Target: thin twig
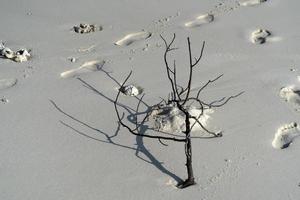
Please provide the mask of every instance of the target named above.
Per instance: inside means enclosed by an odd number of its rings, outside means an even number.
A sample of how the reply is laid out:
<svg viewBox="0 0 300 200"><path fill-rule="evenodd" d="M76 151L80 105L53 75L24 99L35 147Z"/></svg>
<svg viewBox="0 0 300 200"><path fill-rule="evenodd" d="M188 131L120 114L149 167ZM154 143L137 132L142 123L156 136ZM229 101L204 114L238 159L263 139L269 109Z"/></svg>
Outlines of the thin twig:
<svg viewBox="0 0 300 200"><path fill-rule="evenodd" d="M197 98L199 98L199 96L202 90L206 88L209 84L215 82L216 81L224 75L222 74L220 75L219 76L212 80L210 80L198 90L196 97Z"/></svg>
<svg viewBox="0 0 300 200"><path fill-rule="evenodd" d="M227 98L223 103L216 105L210 104L210 107L216 107L214 108L219 107L220 107L224 105L230 101L230 100L239 96L243 94L244 92L244 91L237 94L238 95L233 95L229 97L227 97ZM223 99L225 99L224 97Z"/></svg>
<svg viewBox="0 0 300 200"><path fill-rule="evenodd" d="M134 135L142 137L153 138L158 139L169 140L181 142L185 142L185 139L180 139L173 137L155 136L151 135L141 134L139 132L135 132L135 129L132 129L127 125L123 122L121 118L117 106L118 108L118 101L120 94L120 90L119 90L115 99L114 104L114 105L118 120L122 126L128 130L128 131ZM121 87L123 87L127 81L130 77L132 73L132 70L126 78Z"/></svg>

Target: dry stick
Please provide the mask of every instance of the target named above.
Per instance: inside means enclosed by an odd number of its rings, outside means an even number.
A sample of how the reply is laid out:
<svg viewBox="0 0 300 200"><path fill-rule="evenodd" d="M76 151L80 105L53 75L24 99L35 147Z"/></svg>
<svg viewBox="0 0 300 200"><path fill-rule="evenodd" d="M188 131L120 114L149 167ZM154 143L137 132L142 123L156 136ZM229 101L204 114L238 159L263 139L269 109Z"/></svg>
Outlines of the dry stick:
<svg viewBox="0 0 300 200"><path fill-rule="evenodd" d="M161 34L160 36L164 42L165 43L165 47L166 49L164 55L164 60L167 72L167 76L171 84L172 90L174 94L174 97L172 98L176 99L176 89L175 91L176 85L175 87L174 82L172 78L171 77L170 72L175 76L176 76L174 72L170 68L167 60L167 56L168 52L173 51L171 50L176 50L176 48L171 48L171 46L173 43L175 39L176 35L174 32L173 37L170 43L168 44L166 40L165 40L162 36Z"/></svg>
<svg viewBox="0 0 300 200"><path fill-rule="evenodd" d="M179 100L181 100L180 93L179 95L177 82L176 71L176 63L174 59L173 68L173 72L174 70L173 77L175 89L176 94Z"/></svg>
<svg viewBox="0 0 300 200"><path fill-rule="evenodd" d="M143 137L159 139L168 140L176 141L181 142L185 142L185 139L180 139L173 137L166 137L160 136L146 135L144 134L142 135L137 132L134 131L137 129L132 129L124 123L120 117L120 115L117 107L118 101L120 94L120 90L119 90L115 99L114 104L114 105L118 120L122 126L128 130L128 131L134 135ZM123 87L127 81L130 77L132 73L132 70L126 78L121 87Z"/></svg>
<svg viewBox="0 0 300 200"><path fill-rule="evenodd" d="M192 163L192 152L191 139L190 132L191 134L190 123L190 119L189 121L190 116L189 112L177 101L177 103L176 104L180 111L181 110L185 115L185 126L186 130L182 132L186 134L185 143L185 147L186 163L188 178L183 182L178 184L179 189L180 188L184 188L195 184L193 172Z"/></svg>
<svg viewBox="0 0 300 200"><path fill-rule="evenodd" d="M180 107L177 100L174 98L174 99L177 103L178 104L177 107L182 108L180 110L185 113L188 113L183 107L185 103L189 100L189 96L190 92L192 79L193 67L196 66L201 59L203 55L205 44L205 42L203 42L200 54L201 55L197 58L195 58L195 63L192 63L192 56L191 49L190 40L188 37L188 46L189 52L190 66L189 79L188 84L186 90L182 90L181 94L186 91L187 91L186 97ZM177 85L176 76L176 68L175 61L174 59L174 63L173 80L170 82L173 83L174 81L175 88L176 90L175 91L178 97L179 101L181 101L180 92L179 94ZM214 135L218 135L211 131L207 130L201 123L199 120L195 120L197 121L191 126L194 127L195 123L198 122L203 129L209 133ZM198 98L199 96L197 93L197 98L194 100L196 100L200 103L201 107L201 113L199 117L203 114L204 110L202 103ZM209 83L214 81L221 77L222 75L211 81L211 80L206 84L198 91L200 91L208 85ZM165 43L167 48L166 49L165 55L166 55L169 45L167 45L166 40L163 39ZM168 67L168 62L166 65L167 69ZM172 40L172 44L173 42L175 40Z"/></svg>
<svg viewBox="0 0 300 200"><path fill-rule="evenodd" d="M178 185L179 188L184 188L195 184L193 171L192 164L192 153L191 136L190 117L191 117L189 112L188 111L185 107L185 103L187 102L190 92L192 79L193 68L191 58L191 51L189 37L188 40L189 51L190 61L190 66L189 79L187 87L187 93L185 98L181 104L180 101L176 101L176 105L179 110L184 113L185 117L185 131L182 132L185 133L186 137L185 138L185 147L186 163L188 178L183 182L179 184ZM178 93L178 89L176 86L176 91L179 97L181 96Z"/></svg>
<svg viewBox="0 0 300 200"><path fill-rule="evenodd" d="M198 58L195 58L195 62L192 66L192 67L196 66L201 59L203 55L205 45L205 41L203 41L202 47L200 53L200 54ZM188 39L189 41L189 38Z"/></svg>
<svg viewBox="0 0 300 200"><path fill-rule="evenodd" d="M164 101L166 103L172 103L172 105L177 107L185 116L185 131L181 131L185 134L185 139L180 139L176 137L167 137L139 134L139 127L141 127L149 116L150 111L138 126L138 119L135 120L136 128L134 129L131 128L124 123L120 117L118 109L118 101L120 94L120 89L114 102L115 109L118 119L119 123L128 130L131 134L138 136L158 139L161 144L166 145L161 140L169 140L181 142L185 142L186 167L187 167L188 178L183 182L177 185L180 188L184 188L189 186L195 184L192 165L192 155L191 136L191 132L193 127L197 123L208 133L216 137L220 137L223 135L219 132L218 134L208 130L200 121L199 119L204 113L204 106L207 106L208 108L215 107L219 107L224 105L232 99L242 94L243 92L236 95L231 96L227 98L223 98L218 101L214 101L208 104L199 99L201 91L205 89L209 84L214 82L224 75L221 75L214 79L209 81L198 90L196 97L190 97L191 88L193 73L193 68L198 64L202 57L204 52L205 42L203 42L201 50L200 55L193 63L192 58L192 54L190 40L191 39L187 38L188 42L189 64L189 77L187 85L185 89L177 85L176 64L174 60L173 67L172 71L169 66L167 57L168 53L177 49L171 47L174 42L176 35L174 34L172 39L170 43L169 43L160 35L165 44L164 60L168 79L169 79L172 89L171 93L168 94L168 102ZM185 105L189 101L194 101L198 102L201 109L201 113L198 117L192 116L189 112L189 107ZM125 86L124 85L130 77L133 71L131 71L123 83L121 87ZM136 112L138 113L139 107L143 97L138 100L139 101ZM191 123L190 119L194 119L195 121L191 127ZM185 98L180 97L186 92ZM213 138L211 137L205 137L208 138ZM179 88L181 90L179 93Z"/></svg>
<svg viewBox="0 0 300 200"><path fill-rule="evenodd" d="M149 117L149 113L150 113L152 112L148 112L140 124L140 126L138 126L138 118L136 115L136 123L135 121L136 125L136 129L137 131L139 127L143 124L144 124L145 120ZM140 104L145 94L143 94L141 98L139 100L138 105L137 103L136 113L139 113L139 110ZM160 143L164 146L168 146L168 145L162 142L161 139L158 139L159 143ZM161 103L160 101L159 105Z"/></svg>
<svg viewBox="0 0 300 200"><path fill-rule="evenodd" d="M163 143L161 139L158 139L159 142L164 146L168 146L168 144Z"/></svg>
<svg viewBox="0 0 300 200"><path fill-rule="evenodd" d="M140 121L138 126L136 123L136 129L132 129L134 130L138 130L138 128L142 126L146 121L151 114L154 109L153 108L155 108L163 102L164 101L160 101L160 102L150 107L152 108L150 110L149 108L147 112L146 110L146 114L145 116L141 122ZM137 98L137 97L135 98L139 99L139 103L137 104L140 104L140 102L143 102L141 97L141 99ZM138 112L138 108L136 112L137 114ZM144 104L146 105L145 102ZM137 121L136 122L137 124Z"/></svg>
<svg viewBox="0 0 300 200"><path fill-rule="evenodd" d="M207 87L210 83L212 83L216 81L224 75L222 74L220 75L214 79L212 80L210 80L198 90L196 97L197 98L199 98L199 96L202 90Z"/></svg>
<svg viewBox="0 0 300 200"><path fill-rule="evenodd" d="M191 51L190 42L189 38L187 38L188 42L189 55L190 65L190 69L197 65L198 63L201 59L203 55L205 45L205 41L204 40L202 46L199 57L197 58L193 58L195 59L195 63L193 65L192 62L192 58ZM181 91L181 95L182 94L188 90L188 87L185 88L185 89ZM191 73L190 76L191 78ZM189 80L191 80L190 78Z"/></svg>
<svg viewBox="0 0 300 200"><path fill-rule="evenodd" d="M138 113L141 102L145 94L143 94L141 98L139 100L138 105L137 103L136 113ZM136 128L137 130L138 128L138 118L136 114L136 120L135 118L136 122L135 120Z"/></svg>
<svg viewBox="0 0 300 200"><path fill-rule="evenodd" d="M200 128L202 128L208 133L215 136L216 137L221 137L222 135L214 133L215 132L210 131L206 128L204 127L202 123L201 123L197 117L193 116L189 117L193 119L202 127Z"/></svg>
<svg viewBox="0 0 300 200"><path fill-rule="evenodd" d="M172 86L172 90L175 97L171 99L171 102L175 104L180 111L184 113L185 117L185 131L182 132L185 133L185 145L186 165L187 169L188 177L185 181L179 184L178 185L179 188L184 188L195 184L192 165L192 156L191 135L190 118L191 118L190 114L185 105L189 98L191 87L193 68L200 60L203 54L204 44L206 43L203 43L201 53L198 59L197 58L194 64L192 64L190 41L188 37L189 56L190 60L189 77L188 83L186 89L182 89L180 93L179 93L177 85L176 74L176 66L174 61L174 63L173 80L170 75L168 63L166 58L169 51L170 46L173 42L175 37L175 33L172 41L171 44L167 44L166 40L161 36L164 41L166 46L166 50L164 54L165 65L166 65L168 77ZM182 94L186 91L187 91L187 93L183 101L181 98L181 94ZM202 108L202 114L203 112L203 106L201 106ZM176 96L177 94L178 99L177 101ZM200 123L203 128L204 126ZM204 128L204 129L208 131L208 130Z"/></svg>
<svg viewBox="0 0 300 200"><path fill-rule="evenodd" d="M224 105L230 101L228 100L230 100L239 96L243 94L245 92L243 91L235 95L233 95L229 97L221 104L217 105L212 105L212 104L209 106L214 107L220 107ZM224 97L223 99L225 99Z"/></svg>
<svg viewBox="0 0 300 200"><path fill-rule="evenodd" d="M194 179L192 165L192 155L191 138L190 134L192 129L197 122L206 132L210 134L214 137L220 137L223 135L220 133L217 134L207 129L203 125L198 119L203 115L204 111L204 104L209 105L209 107L214 106L221 106L227 103L228 101L236 96L232 96L228 98L224 103L217 105L211 104L207 104L203 102L199 99L200 92L205 88L211 83L219 79L222 75L218 77L213 80L211 80L207 83L200 89L195 97L190 98L191 85L193 76L193 68L198 64L202 57L205 45L204 41L202 47L199 58L195 58L195 62L193 64L192 57L191 46L189 37L187 38L188 42L189 58L190 63L189 70L189 77L187 87L179 92L178 89L176 77L176 66L174 61L174 71L169 70L169 68L166 58L165 61L167 72L173 72L173 80L170 76L170 74L167 74L172 86L173 96L178 95L178 101L175 97L171 99L171 102L175 104L180 111L184 113L185 117L185 123L186 129L184 132L186 135L185 149L187 170L188 174L188 178L182 183L178 185L181 188L187 187L191 185L195 184ZM201 108L201 114L197 117L191 116L185 105L189 100L194 100L198 102ZM166 50L164 56L165 59L168 52L168 45L164 39L166 46ZM194 119L195 123L190 127L190 119ZM180 96L186 92L185 98L183 100ZM173 44L173 39L172 42Z"/></svg>
<svg viewBox="0 0 300 200"><path fill-rule="evenodd" d="M188 44L189 58L190 64L189 79L187 87L187 92L185 100L183 104L183 106L186 102L189 96L191 88L192 79L193 71L193 67L197 65L197 64L201 59L203 55L205 45L205 41L203 42L201 50L200 55L196 60L196 61L193 65L192 61L192 57L191 46L189 37L187 38Z"/></svg>

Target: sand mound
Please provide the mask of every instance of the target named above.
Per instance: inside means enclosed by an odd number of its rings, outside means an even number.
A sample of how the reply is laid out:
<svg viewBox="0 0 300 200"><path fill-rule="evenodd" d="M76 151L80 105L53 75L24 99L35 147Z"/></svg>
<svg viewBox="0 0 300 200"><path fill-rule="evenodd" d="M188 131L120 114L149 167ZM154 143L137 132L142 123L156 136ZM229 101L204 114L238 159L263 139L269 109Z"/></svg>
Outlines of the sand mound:
<svg viewBox="0 0 300 200"><path fill-rule="evenodd" d="M162 107L161 107L154 111L151 115L153 121L153 125L155 129L162 132L173 133L179 133L183 131L185 131L185 114L176 107L172 105L167 105ZM197 119L200 115L199 122L204 126L208 125L207 124L208 119L210 118L209 114L213 113L213 110L209 109L204 109L203 113L202 114L202 110L194 107L189 107L188 110L191 115L197 117ZM191 123L192 131L198 131L203 130L199 124L197 122L193 127L193 125L195 123L195 119L190 119Z"/></svg>

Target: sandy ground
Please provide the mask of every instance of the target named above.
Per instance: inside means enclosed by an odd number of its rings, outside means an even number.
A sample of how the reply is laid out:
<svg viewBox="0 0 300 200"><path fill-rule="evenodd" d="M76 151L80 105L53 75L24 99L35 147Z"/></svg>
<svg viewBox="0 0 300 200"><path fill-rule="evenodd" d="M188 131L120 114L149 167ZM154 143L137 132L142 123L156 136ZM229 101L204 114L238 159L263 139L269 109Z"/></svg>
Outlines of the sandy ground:
<svg viewBox="0 0 300 200"><path fill-rule="evenodd" d="M157 0L71 1L2 0L0 6L0 39L6 46L15 51L21 48L31 49L31 57L28 61L20 63L4 58L0 58L0 158L0 199L7 200L29 199L34 200L70 199L74 200L115 199L154 199L261 200L299 199L300 191L299 155L300 151L299 113L300 101L299 92L300 29L297 23L300 19L298 0L239 1L231 0L189 0L185 1L177 0L161 1ZM207 41L204 56L194 74L192 89L223 73L222 78L208 88L203 95L204 99L211 100L245 91L245 93L214 112L209 121L208 128L223 131L223 137L212 139L193 139L193 163L197 185L181 190L174 188L175 181L186 178L184 150L183 144L170 142L168 147L164 147L156 140L137 138L118 126L112 102L116 95L118 84L115 80L121 82L132 69L133 74L129 82L144 88L145 95L144 100L151 104L155 104L170 91L163 62L164 49L160 34L169 40L174 32L176 37L175 45L180 48L173 55L177 62L179 79L182 83L186 78L188 59L186 37L191 37L193 52L197 53L201 47L202 41ZM102 28L93 32L82 34L74 32L73 27L82 23L94 24ZM123 97L121 101L130 106L136 106L136 99Z"/></svg>

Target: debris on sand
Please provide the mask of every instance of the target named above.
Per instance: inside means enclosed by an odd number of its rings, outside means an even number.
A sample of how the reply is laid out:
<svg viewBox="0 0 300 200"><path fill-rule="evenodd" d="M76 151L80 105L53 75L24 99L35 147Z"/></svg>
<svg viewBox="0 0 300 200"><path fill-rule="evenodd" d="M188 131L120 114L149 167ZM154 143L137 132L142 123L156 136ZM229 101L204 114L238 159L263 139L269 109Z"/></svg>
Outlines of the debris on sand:
<svg viewBox="0 0 300 200"><path fill-rule="evenodd" d="M91 24L81 23L77 26L74 26L73 28L76 33L81 33L81 34L94 32L97 31L101 31L103 29L102 26L98 26L94 24Z"/></svg>
<svg viewBox="0 0 300 200"><path fill-rule="evenodd" d="M124 95L129 96L136 96L142 93L143 89L142 91L142 88L134 86L135 85L126 85L128 86L124 86L119 89L121 93L122 92Z"/></svg>
<svg viewBox="0 0 300 200"><path fill-rule="evenodd" d="M0 56L14 61L17 62L21 62L28 61L31 56L30 51L30 50L25 49L21 49L15 52L10 49L11 48L5 47L3 43L1 43L0 46Z"/></svg>

